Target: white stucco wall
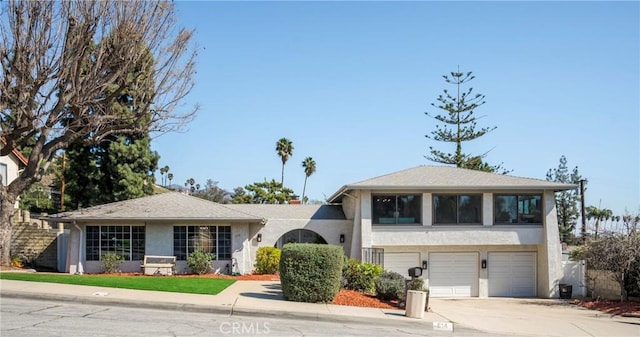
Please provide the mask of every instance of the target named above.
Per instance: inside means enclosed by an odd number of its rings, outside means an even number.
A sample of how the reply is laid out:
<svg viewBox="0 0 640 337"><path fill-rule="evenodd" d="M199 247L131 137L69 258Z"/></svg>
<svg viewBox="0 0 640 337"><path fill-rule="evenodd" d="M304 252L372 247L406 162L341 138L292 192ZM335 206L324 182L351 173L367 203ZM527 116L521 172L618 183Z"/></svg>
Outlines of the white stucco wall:
<svg viewBox="0 0 640 337"><path fill-rule="evenodd" d="M19 174L19 162L17 158L12 154L5 156L0 156L0 163L6 165L7 172L7 176L3 178L7 185L17 178ZM20 202L16 201L15 208L19 208L19 203ZM2 144L0 141L0 149L2 148Z"/></svg>
<svg viewBox="0 0 640 337"><path fill-rule="evenodd" d="M563 276L562 265L562 250L557 219L557 212L554 195L554 191L545 191L543 200L544 220L544 227L545 233L543 242L540 246L538 257L538 293L539 297L550 298L555 298L559 296L559 284Z"/></svg>
<svg viewBox="0 0 640 337"><path fill-rule="evenodd" d="M267 246L273 247L281 236L290 231L298 229L304 229L313 231L322 236L328 244L337 245L343 247L344 252L347 256L351 253L352 229L353 222L349 220L321 220L287 219L270 219L263 228L262 228L251 237L251 240L254 241L258 233L262 234L262 242L256 245L251 254L251 261L255 261L255 251L258 247ZM340 234L345 234L345 242L340 244Z"/></svg>
<svg viewBox="0 0 640 337"><path fill-rule="evenodd" d="M425 254L432 251L478 251L480 260L488 258L488 252L499 251L509 251L536 252L537 262L537 292L539 297L552 298L558 296L558 285L562 277L561 252L555 204L553 191L542 191L544 216L542 225L519 224L515 225L494 225L493 192L482 192L483 207L482 212L482 224L473 226L443 226L433 225L432 196L440 191L423 192L422 226L395 226L391 225L381 226L371 224L371 191L360 191L360 214L355 211L353 230L361 228L361 247L352 247L352 251L367 247L385 248L385 252L408 252L415 251ZM488 296L487 280L487 269L479 271L479 286L480 296ZM521 191L498 191L495 193L505 193L516 194L533 192L525 190ZM466 193L463 191L448 191L443 193Z"/></svg>
<svg viewBox="0 0 640 337"><path fill-rule="evenodd" d="M458 227L448 226L430 226L427 230L423 227L409 227L405 226L396 228L389 226L380 227L375 225L372 230L371 239L371 246L420 245L430 246L447 245L512 245L535 244L542 244L544 231L541 226L493 226L488 228L485 226L462 226Z"/></svg>

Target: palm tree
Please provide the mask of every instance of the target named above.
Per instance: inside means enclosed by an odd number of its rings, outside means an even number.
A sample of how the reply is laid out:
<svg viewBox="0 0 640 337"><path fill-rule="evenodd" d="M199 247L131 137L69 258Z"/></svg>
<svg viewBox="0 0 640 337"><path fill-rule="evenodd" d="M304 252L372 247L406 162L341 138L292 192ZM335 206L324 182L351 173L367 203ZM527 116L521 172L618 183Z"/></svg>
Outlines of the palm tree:
<svg viewBox="0 0 640 337"><path fill-rule="evenodd" d="M613 214L611 210L606 208L600 209L594 206L588 206L586 209L586 215L588 220L595 219L595 239L597 239L599 229L599 225L602 220L604 222L611 218Z"/></svg>
<svg viewBox="0 0 640 337"><path fill-rule="evenodd" d="M173 178L173 173L168 173L167 177L169 181L169 185L171 185L171 182Z"/></svg>
<svg viewBox="0 0 640 337"><path fill-rule="evenodd" d="M165 180L165 173L169 172L168 171L168 166L167 166L160 168L161 178L161 182L162 186L164 186L166 185Z"/></svg>
<svg viewBox="0 0 640 337"><path fill-rule="evenodd" d="M276 144L276 151L279 157L281 157L282 163L282 170L281 183L284 187L283 181L284 179L284 168L285 164L292 154L294 148L291 141L286 138L281 138Z"/></svg>
<svg viewBox="0 0 640 337"><path fill-rule="evenodd" d="M194 188L195 180L194 178L189 178L185 184L186 187L188 183L191 187L191 189L190 189L192 193L195 191L195 186Z"/></svg>
<svg viewBox="0 0 640 337"><path fill-rule="evenodd" d="M302 168L303 166L305 174L305 178L302 196L302 202L305 203L305 194L307 179L309 176L316 172L316 163L313 159L312 157L306 157L302 163Z"/></svg>

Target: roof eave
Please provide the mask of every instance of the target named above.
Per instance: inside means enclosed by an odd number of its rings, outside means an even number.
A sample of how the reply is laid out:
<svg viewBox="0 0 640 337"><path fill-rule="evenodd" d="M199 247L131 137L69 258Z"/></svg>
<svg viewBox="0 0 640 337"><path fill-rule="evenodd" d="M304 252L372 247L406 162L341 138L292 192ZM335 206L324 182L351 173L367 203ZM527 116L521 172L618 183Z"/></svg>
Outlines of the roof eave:
<svg viewBox="0 0 640 337"><path fill-rule="evenodd" d="M99 222L108 221L116 221L121 222L125 221L140 222L178 222L182 223L187 222L203 222L207 221L226 222L238 223L255 222L262 222L265 220L261 218L223 218L201 217L180 218L172 217L156 217L152 218L148 217L125 217L121 218L105 217L71 217L59 218L54 216L42 217L42 218L51 221L61 223L84 222L95 221Z"/></svg>
<svg viewBox="0 0 640 337"><path fill-rule="evenodd" d="M336 202L339 196L350 190L390 190L419 191L428 191L432 190L443 191L458 191L462 190L477 191L486 191L507 190L511 191L522 190L552 190L555 192L570 190L578 188L579 185L569 184L555 186L553 185L507 185L477 186L452 186L448 185L434 186L417 186L397 185L393 186L385 185L367 185L363 186L353 185L345 185L328 199L331 202Z"/></svg>

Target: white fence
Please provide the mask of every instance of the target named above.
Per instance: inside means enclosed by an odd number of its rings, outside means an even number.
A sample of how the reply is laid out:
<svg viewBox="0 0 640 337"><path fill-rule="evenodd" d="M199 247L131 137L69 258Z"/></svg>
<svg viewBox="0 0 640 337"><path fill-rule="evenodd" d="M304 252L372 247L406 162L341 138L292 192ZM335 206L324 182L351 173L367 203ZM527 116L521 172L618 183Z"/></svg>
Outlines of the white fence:
<svg viewBox="0 0 640 337"><path fill-rule="evenodd" d="M563 273L563 280L559 283L567 284L572 286L572 297L580 296L585 297L587 293L586 261L562 261Z"/></svg>

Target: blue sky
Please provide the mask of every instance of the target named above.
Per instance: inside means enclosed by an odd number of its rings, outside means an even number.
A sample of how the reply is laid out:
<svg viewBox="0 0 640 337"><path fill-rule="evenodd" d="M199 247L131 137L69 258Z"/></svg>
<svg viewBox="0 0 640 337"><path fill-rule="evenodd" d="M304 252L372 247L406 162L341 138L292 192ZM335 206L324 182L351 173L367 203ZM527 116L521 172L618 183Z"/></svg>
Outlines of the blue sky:
<svg viewBox="0 0 640 337"><path fill-rule="evenodd" d="M617 214L639 210L640 177L640 2L180 2L176 2L179 24L196 30L195 41L199 49L197 83L185 104L200 104L201 111L185 132L166 134L153 140L152 147L161 154L160 166L168 165L180 185L192 176L201 186L210 178L227 190L267 179L280 179L281 162L275 151L276 140L285 137L293 141L294 153L285 166L285 184L301 195L305 176L300 162L309 155L317 162L317 172L308 179L306 195L311 199L324 200L343 185L423 164L434 165L424 158L430 146L449 152L454 148L448 144L431 142L424 137L436 126L423 112L437 112L431 106L443 89L451 89L440 76L456 70L472 71L476 77L469 85L486 96L486 104L476 111L481 126L498 126L497 130L463 146L464 152L478 154L491 150L485 160L492 164L502 163L513 175L544 179L548 169L557 167L562 154L589 180L585 204L609 208Z"/></svg>

